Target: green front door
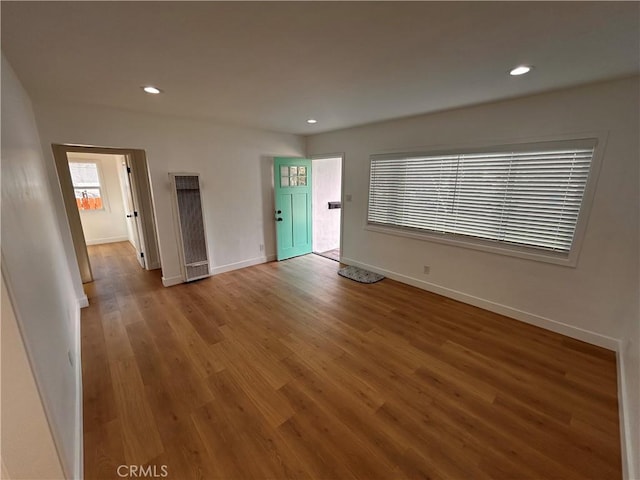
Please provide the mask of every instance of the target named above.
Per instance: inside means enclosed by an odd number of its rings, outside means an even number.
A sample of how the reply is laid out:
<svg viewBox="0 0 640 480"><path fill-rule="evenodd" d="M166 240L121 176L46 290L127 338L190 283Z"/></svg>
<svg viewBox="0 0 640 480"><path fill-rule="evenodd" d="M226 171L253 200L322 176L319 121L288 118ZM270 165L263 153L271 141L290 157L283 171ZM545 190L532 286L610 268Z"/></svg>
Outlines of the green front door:
<svg viewBox="0 0 640 480"><path fill-rule="evenodd" d="M277 243L277 260L282 260L312 252L312 212L311 201L312 197L311 186L311 160L294 158L281 158L275 157L274 163L275 214Z"/></svg>

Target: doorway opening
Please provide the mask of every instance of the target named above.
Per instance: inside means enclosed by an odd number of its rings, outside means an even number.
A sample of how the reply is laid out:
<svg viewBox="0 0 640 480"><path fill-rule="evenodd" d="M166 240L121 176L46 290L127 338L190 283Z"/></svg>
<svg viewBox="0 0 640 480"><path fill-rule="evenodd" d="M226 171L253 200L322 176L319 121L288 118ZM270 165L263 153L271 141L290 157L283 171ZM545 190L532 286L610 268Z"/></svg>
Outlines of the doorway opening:
<svg viewBox="0 0 640 480"><path fill-rule="evenodd" d="M312 185L313 253L339 262L341 257L342 205L342 183L343 157L339 154L329 156L320 156L312 157Z"/></svg>
<svg viewBox="0 0 640 480"><path fill-rule="evenodd" d="M130 257L131 263L147 270L160 268L155 222L147 163L143 150L136 150L64 145L53 145L55 163L83 284L95 280L86 246L98 251L101 245L112 244L120 246L119 251Z"/></svg>

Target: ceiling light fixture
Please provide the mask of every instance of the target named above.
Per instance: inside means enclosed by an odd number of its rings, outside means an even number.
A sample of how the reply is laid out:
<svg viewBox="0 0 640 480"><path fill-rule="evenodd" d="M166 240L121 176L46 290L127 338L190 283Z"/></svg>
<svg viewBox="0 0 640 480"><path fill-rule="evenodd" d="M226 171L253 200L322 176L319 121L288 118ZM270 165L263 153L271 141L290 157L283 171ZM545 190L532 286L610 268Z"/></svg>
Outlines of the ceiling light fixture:
<svg viewBox="0 0 640 480"><path fill-rule="evenodd" d="M315 119L308 119L306 122L309 124L313 124L317 123L317 120Z"/></svg>
<svg viewBox="0 0 640 480"><path fill-rule="evenodd" d="M143 86L142 88L146 93L153 94L160 94L161 92L161 90L153 86Z"/></svg>
<svg viewBox="0 0 640 480"><path fill-rule="evenodd" d="M529 72L531 72L530 71L532 67L524 65L522 65L514 68L508 73L513 76L517 76L525 74Z"/></svg>

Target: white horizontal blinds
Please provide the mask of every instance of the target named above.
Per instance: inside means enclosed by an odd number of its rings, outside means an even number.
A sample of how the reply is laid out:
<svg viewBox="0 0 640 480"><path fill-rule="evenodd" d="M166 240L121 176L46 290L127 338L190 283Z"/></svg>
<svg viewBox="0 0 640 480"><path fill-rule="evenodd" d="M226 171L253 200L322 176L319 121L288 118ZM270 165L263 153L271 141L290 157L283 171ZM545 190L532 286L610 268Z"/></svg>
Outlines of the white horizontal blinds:
<svg viewBox="0 0 640 480"><path fill-rule="evenodd" d="M369 222L374 223L419 228L444 232L444 224L452 205L455 188L458 155L446 155L445 156L384 158L372 160L369 206Z"/></svg>
<svg viewBox="0 0 640 480"><path fill-rule="evenodd" d="M372 156L368 223L476 237L481 239L568 253L570 250L593 155L595 141L581 142L561 142L513 147L508 152L501 147L491 151L441 155L390 155Z"/></svg>

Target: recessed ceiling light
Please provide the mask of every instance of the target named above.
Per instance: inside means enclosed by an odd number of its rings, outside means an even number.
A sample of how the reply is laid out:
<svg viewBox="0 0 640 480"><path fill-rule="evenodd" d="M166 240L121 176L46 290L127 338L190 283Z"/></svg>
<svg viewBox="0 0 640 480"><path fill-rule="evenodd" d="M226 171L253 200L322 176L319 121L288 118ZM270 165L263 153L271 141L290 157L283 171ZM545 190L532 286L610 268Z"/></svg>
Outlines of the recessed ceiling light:
<svg viewBox="0 0 640 480"><path fill-rule="evenodd" d="M529 72L531 72L530 71L532 67L524 65L522 65L514 68L508 73L513 76L517 76L525 74Z"/></svg>
<svg viewBox="0 0 640 480"><path fill-rule="evenodd" d="M309 124L313 124L317 123L317 120L315 119L308 119L306 122Z"/></svg>
<svg viewBox="0 0 640 480"><path fill-rule="evenodd" d="M145 86L141 88L147 93L152 94L157 94L161 93L161 90L153 86Z"/></svg>

